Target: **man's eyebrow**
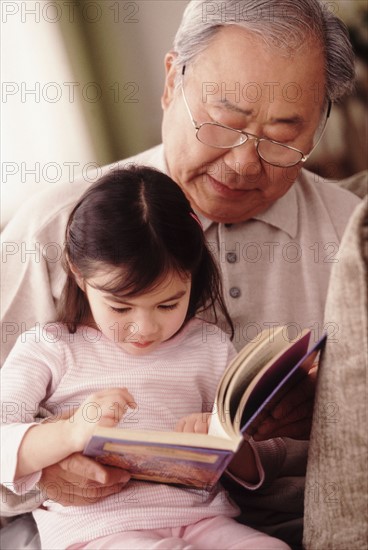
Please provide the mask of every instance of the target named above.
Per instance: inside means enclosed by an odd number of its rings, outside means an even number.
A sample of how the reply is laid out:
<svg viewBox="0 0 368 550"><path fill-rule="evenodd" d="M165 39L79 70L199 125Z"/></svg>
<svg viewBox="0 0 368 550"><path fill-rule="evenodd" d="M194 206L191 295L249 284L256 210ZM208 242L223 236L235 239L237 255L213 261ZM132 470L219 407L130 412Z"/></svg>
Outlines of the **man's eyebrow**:
<svg viewBox="0 0 368 550"><path fill-rule="evenodd" d="M105 299L107 299L117 303L123 304L129 306L134 306L135 304L125 300L123 296L121 296L114 294L110 293L106 293L102 295ZM179 291L173 295L162 300L158 302L154 305L160 305L158 304L169 302L173 300L179 299L185 295L187 291L186 290L183 290Z"/></svg>
<svg viewBox="0 0 368 550"><path fill-rule="evenodd" d="M241 114L247 116L251 116L255 113L253 109L243 109L231 102L226 99L220 99L222 100L218 101L219 106L224 107L230 110Z"/></svg>
<svg viewBox="0 0 368 550"><path fill-rule="evenodd" d="M303 124L305 121L303 117L297 114L292 114L291 116L285 117L274 117L267 122L267 124L278 124L299 125ZM241 114L244 116L251 117L255 112L252 108L247 109L243 109L226 99L221 99L218 103L220 107L223 107L234 112Z"/></svg>

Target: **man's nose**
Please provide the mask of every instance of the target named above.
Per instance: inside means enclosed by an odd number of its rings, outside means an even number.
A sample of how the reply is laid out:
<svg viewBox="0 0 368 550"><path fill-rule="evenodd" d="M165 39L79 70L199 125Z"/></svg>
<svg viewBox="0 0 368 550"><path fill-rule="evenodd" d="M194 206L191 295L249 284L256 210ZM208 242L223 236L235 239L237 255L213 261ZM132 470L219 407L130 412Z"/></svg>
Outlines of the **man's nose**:
<svg viewBox="0 0 368 550"><path fill-rule="evenodd" d="M261 160L256 149L256 141L253 139L248 139L245 143L237 147L227 150L223 157L224 163L228 166L229 170L233 171L244 179L257 177L262 171L262 167Z"/></svg>

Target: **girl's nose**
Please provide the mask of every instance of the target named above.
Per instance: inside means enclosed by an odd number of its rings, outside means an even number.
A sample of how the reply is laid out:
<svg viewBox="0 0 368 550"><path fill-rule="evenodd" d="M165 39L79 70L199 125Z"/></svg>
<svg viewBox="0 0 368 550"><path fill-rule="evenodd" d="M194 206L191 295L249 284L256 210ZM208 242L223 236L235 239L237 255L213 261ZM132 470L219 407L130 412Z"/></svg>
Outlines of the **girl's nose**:
<svg viewBox="0 0 368 550"><path fill-rule="evenodd" d="M154 336L157 331L157 323L153 314L147 314L145 313L140 316L137 322L138 328L138 333L141 338L143 337L148 340L150 336Z"/></svg>

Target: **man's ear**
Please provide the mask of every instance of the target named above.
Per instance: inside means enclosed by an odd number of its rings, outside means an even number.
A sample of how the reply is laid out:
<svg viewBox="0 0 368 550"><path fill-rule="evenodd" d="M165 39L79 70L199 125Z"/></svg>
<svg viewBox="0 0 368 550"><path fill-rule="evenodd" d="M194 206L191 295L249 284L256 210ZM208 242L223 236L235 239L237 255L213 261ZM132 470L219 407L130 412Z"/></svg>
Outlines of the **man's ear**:
<svg viewBox="0 0 368 550"><path fill-rule="evenodd" d="M169 106L174 96L175 92L175 81L177 73L177 70L174 63L177 56L177 54L171 51L166 54L164 62L165 64L165 70L166 74L163 94L161 100L161 105L164 110Z"/></svg>

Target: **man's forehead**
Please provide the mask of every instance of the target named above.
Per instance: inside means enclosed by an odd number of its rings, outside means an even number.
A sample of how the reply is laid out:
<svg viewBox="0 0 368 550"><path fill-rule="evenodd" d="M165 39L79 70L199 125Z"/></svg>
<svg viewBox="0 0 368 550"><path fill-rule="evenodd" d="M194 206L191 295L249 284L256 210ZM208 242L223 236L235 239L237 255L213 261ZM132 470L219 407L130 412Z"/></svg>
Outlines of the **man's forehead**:
<svg viewBox="0 0 368 550"><path fill-rule="evenodd" d="M206 94L218 90L223 97L225 92L239 96L241 92L246 95L250 101L255 100L261 88L267 88L271 97L284 93L283 89L287 86L291 89L294 82L298 87L307 88L325 81L325 68L322 50L317 39L313 44L309 39L302 47L286 55L284 48L272 47L259 36L249 32L238 26L231 26L220 29L210 41L207 47L197 56L192 65L194 76L202 82L202 93Z"/></svg>
<svg viewBox="0 0 368 550"><path fill-rule="evenodd" d="M204 108L209 107L224 111L247 118L252 118L261 109L267 108L272 118L272 112L279 112L278 118L293 119L293 123L298 124L304 116L302 112L321 108L325 101L326 86L323 73L310 71L308 75L301 75L289 71L288 75L278 77L276 73L271 74L267 72L267 66L263 73L259 71L254 75L248 68L243 72L234 70L235 77L231 75L231 70L221 71L219 67L213 71L209 65L201 72L197 64L196 73L192 73L194 77L188 72L185 78L190 93L195 94L196 100L203 103ZM283 72L282 67L279 72Z"/></svg>
<svg viewBox="0 0 368 550"><path fill-rule="evenodd" d="M222 97L213 100L214 107L239 114L248 118L252 118L257 114L258 110L254 107L249 106L242 108L239 103L235 103L229 99ZM273 123L275 122L298 125L304 122L304 118L298 113L294 112L292 106L290 110L285 116L275 116L271 115L269 122Z"/></svg>

